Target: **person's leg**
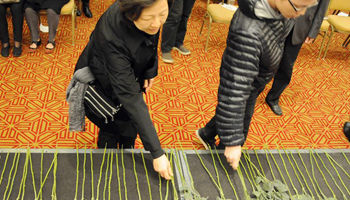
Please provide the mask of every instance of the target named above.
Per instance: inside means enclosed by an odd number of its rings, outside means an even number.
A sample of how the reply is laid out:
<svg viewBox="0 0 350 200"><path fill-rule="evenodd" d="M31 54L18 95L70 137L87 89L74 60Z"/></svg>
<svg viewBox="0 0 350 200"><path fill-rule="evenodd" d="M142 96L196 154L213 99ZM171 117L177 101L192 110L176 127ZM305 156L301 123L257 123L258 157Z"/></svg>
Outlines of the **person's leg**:
<svg viewBox="0 0 350 200"><path fill-rule="evenodd" d="M209 148L213 149L216 148L215 141L215 136L217 135L216 124L216 117L214 116L206 125L206 126L196 131L196 134L198 138L205 148L205 149L209 149Z"/></svg>
<svg viewBox="0 0 350 200"><path fill-rule="evenodd" d="M162 33L161 52L162 50L162 60L167 63L172 63L174 62L172 58L170 53L172 48L174 47L176 38L176 35L180 21L182 15L183 7L183 0L178 0L174 1L171 8L167 19L163 26Z"/></svg>
<svg viewBox="0 0 350 200"><path fill-rule="evenodd" d="M8 25L6 17L6 10L7 6L0 4L0 37L2 45L1 54L4 57L8 57L9 55L10 46L9 44L9 40Z"/></svg>
<svg viewBox="0 0 350 200"><path fill-rule="evenodd" d="M115 117L116 130L119 136L119 148L125 148L123 149L129 148L133 148L137 135L137 130L135 126L128 115L125 109L123 108L121 108Z"/></svg>
<svg viewBox="0 0 350 200"><path fill-rule="evenodd" d="M39 34L39 16L37 12L33 9L29 7L28 6L25 10L25 17L31 34L31 38L32 42L31 41L30 49L36 50L35 49L41 44L41 40Z"/></svg>
<svg viewBox="0 0 350 200"><path fill-rule="evenodd" d="M179 24L177 34L176 32L175 46L179 51L182 54L186 55L190 54L190 51L186 48L183 45L184 40L187 30L187 26L188 20L190 16L191 12L195 2L195 0L184 0L183 5L183 13Z"/></svg>
<svg viewBox="0 0 350 200"><path fill-rule="evenodd" d="M59 23L59 17L60 15L55 12L55 11L51 9L47 9L47 17L49 29L49 37L48 41L49 43L53 43L55 41L55 37L57 32L57 28ZM54 48L50 46L49 48Z"/></svg>
<svg viewBox="0 0 350 200"><path fill-rule="evenodd" d="M276 74L275 73L273 84L271 89L266 97L266 101L270 107L273 107L274 105L278 106L280 96L289 84L291 80L293 69L294 64L299 52L302 45L303 44L297 45L293 45L292 42L292 32L286 39L284 51L282 59L280 63L279 68ZM281 115L282 111L276 113L273 108L273 111L277 114Z"/></svg>
<svg viewBox="0 0 350 200"><path fill-rule="evenodd" d="M10 8L11 8L12 18L13 27L14 39L14 45L13 54L15 57L19 57L21 55L22 51L22 41L23 23L23 18L24 20L23 11L23 1L19 2L21 3L13 3Z"/></svg>

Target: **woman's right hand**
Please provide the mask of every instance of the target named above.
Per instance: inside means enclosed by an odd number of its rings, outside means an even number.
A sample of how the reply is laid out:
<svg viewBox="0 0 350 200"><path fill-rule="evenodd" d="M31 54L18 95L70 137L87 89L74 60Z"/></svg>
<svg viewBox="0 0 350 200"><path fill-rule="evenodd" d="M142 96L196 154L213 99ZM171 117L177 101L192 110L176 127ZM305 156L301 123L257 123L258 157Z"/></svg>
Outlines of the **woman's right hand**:
<svg viewBox="0 0 350 200"><path fill-rule="evenodd" d="M166 180L170 180L172 178L173 174L170 163L164 153L163 155L155 159L153 159L153 164L154 170L160 174L161 176L162 177L166 179Z"/></svg>

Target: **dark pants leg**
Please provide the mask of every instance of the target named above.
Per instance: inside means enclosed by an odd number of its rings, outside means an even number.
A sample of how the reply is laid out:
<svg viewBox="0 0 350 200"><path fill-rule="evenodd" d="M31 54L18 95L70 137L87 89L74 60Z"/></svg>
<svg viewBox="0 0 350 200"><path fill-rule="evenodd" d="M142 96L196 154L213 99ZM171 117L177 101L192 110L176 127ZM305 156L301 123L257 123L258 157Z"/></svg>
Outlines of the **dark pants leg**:
<svg viewBox="0 0 350 200"><path fill-rule="evenodd" d="M21 3L13 3L10 7L11 12L12 16L12 20L14 37L14 41L19 42L21 43L22 41L23 23L24 18L23 9L23 1L19 2Z"/></svg>
<svg viewBox="0 0 350 200"><path fill-rule="evenodd" d="M184 0L175 0L173 3L171 8L167 19L163 26L162 34L161 51L164 53L170 52L171 50L175 45L176 36L183 12L183 6Z"/></svg>
<svg viewBox="0 0 350 200"><path fill-rule="evenodd" d="M284 53L277 72L274 77L273 85L266 98L266 101L271 103L272 104L278 104L281 95L285 89L289 84L291 80L293 69L294 64L297 58L299 52L301 48L302 44L294 45L292 43L292 34L293 30L291 32L286 39L285 44Z"/></svg>
<svg viewBox="0 0 350 200"><path fill-rule="evenodd" d="M100 128L98 139L97 143L99 148L104 148L105 146L108 148L118 148L118 143L120 148L133 148L134 144L137 134L136 128L135 127L124 109L121 109L115 117L114 121L110 121L107 123L105 123L105 120L97 117L86 105L85 108L86 115L88 119Z"/></svg>
<svg viewBox="0 0 350 200"><path fill-rule="evenodd" d="M9 36L8 29L8 25L6 17L6 9L8 5L6 4L0 4L0 37L2 44L9 43Z"/></svg>
<svg viewBox="0 0 350 200"><path fill-rule="evenodd" d="M179 47L179 46L183 45L184 40L187 30L187 26L188 20L190 16L191 12L195 2L195 0L184 0L183 5L183 11L180 23L179 24L176 36L175 45L175 46Z"/></svg>

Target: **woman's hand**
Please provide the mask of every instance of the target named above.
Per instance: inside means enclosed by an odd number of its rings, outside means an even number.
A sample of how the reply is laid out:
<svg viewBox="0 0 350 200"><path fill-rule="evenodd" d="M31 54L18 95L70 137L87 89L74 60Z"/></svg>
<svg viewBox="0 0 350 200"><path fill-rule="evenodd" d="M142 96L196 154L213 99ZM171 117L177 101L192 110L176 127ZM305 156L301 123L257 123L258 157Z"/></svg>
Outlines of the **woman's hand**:
<svg viewBox="0 0 350 200"><path fill-rule="evenodd" d="M237 146L227 146L226 145L224 154L227 160L227 161L234 170L238 170L236 169L238 168L241 155L241 146L239 145Z"/></svg>
<svg viewBox="0 0 350 200"><path fill-rule="evenodd" d="M150 79L146 79L144 80L144 84L143 88L145 89L145 93L147 93L151 88L153 86L154 78Z"/></svg>
<svg viewBox="0 0 350 200"><path fill-rule="evenodd" d="M153 166L155 171L158 172L161 176L167 180L170 180L172 178L173 174L170 163L164 153L163 155L153 160Z"/></svg>

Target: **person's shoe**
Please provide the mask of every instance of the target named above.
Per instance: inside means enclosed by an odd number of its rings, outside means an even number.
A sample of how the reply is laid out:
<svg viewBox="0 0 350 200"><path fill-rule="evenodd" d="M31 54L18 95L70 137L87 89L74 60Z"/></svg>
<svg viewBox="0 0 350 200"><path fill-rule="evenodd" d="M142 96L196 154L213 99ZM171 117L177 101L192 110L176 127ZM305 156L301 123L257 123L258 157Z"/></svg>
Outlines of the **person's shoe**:
<svg viewBox="0 0 350 200"><path fill-rule="evenodd" d="M2 47L1 51L1 55L4 57L8 57L9 55L10 49L10 45L9 45L5 47Z"/></svg>
<svg viewBox="0 0 350 200"><path fill-rule="evenodd" d="M86 17L91 18L93 17L92 13L89 7L89 3L84 3L83 1L83 6L82 7L83 13L84 13Z"/></svg>
<svg viewBox="0 0 350 200"><path fill-rule="evenodd" d="M81 12L78 8L76 11L76 15L79 16L81 16Z"/></svg>
<svg viewBox="0 0 350 200"><path fill-rule="evenodd" d="M347 122L344 124L343 131L345 135L348 139L350 142L350 122Z"/></svg>
<svg viewBox="0 0 350 200"><path fill-rule="evenodd" d="M163 62L171 64L175 62L174 61L172 57L171 52L166 52L168 53L162 53L162 54L161 58Z"/></svg>
<svg viewBox="0 0 350 200"><path fill-rule="evenodd" d="M267 104L273 112L277 115L281 116L283 113L281 107L277 104L279 103L275 104L274 104L268 101L266 101Z"/></svg>
<svg viewBox="0 0 350 200"><path fill-rule="evenodd" d="M207 151L210 147L210 149L215 149L216 147L215 140L214 138L210 139L205 135L204 128L200 128L202 129L196 130L196 135Z"/></svg>
<svg viewBox="0 0 350 200"><path fill-rule="evenodd" d="M191 54L191 51L187 49L184 45L182 45L178 47L173 47L173 49L177 50L180 54L184 55L188 55Z"/></svg>
<svg viewBox="0 0 350 200"><path fill-rule="evenodd" d="M13 51L13 55L14 57L18 57L21 56L22 52L22 45L21 45L18 47L14 46Z"/></svg>

